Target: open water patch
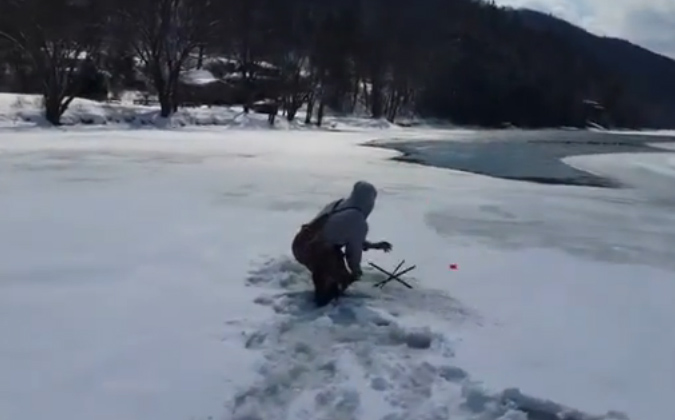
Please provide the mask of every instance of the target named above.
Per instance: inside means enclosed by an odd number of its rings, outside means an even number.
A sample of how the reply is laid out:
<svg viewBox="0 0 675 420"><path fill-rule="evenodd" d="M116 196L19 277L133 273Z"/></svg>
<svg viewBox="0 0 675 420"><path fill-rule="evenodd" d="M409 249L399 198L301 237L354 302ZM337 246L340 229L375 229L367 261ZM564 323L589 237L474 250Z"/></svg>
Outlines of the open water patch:
<svg viewBox="0 0 675 420"><path fill-rule="evenodd" d="M572 167L563 162L563 158L571 156L614 153L668 153L667 150L652 147L649 143L665 143L675 141L673 137L658 137L643 135L632 135L588 131L542 130L529 131L519 130L487 130L483 131L465 132L458 136L449 131L448 140L417 140L413 141L393 139L369 142L368 146L380 147L399 151L403 155L393 158L394 160L456 170L505 179L532 182L541 184L585 186L605 188L618 188L623 185L616 180L599 176Z"/></svg>

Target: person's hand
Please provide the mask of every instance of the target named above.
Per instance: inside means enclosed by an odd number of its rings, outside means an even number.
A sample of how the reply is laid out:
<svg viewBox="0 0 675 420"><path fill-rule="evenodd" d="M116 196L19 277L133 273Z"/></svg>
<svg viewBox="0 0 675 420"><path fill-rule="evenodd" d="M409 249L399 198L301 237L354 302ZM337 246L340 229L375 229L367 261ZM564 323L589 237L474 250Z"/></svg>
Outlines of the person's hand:
<svg viewBox="0 0 675 420"><path fill-rule="evenodd" d="M377 245L377 249L382 250L386 253L390 252L392 249L392 244L386 241L382 241L375 244Z"/></svg>

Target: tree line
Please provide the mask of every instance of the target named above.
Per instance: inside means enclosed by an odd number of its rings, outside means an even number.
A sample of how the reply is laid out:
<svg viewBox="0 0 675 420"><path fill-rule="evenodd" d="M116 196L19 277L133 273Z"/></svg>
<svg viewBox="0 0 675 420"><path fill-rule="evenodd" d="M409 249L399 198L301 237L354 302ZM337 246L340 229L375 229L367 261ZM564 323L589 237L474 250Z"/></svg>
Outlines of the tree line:
<svg viewBox="0 0 675 420"><path fill-rule="evenodd" d="M178 109L179 77L193 57L224 56L236 61L241 83L253 96L261 63L271 63L278 71L282 82L274 93L291 119L303 104L320 119L326 108L348 114L362 107L373 117L393 121L406 114L451 121L459 124L497 127L508 125L524 127L585 126L589 119L612 126L637 127L643 123L636 101L623 91L621 78L571 47L559 36L524 25L518 14L483 0L250 0L3 0L0 6L0 67L27 80L43 95L46 119L56 125L72 100L80 94L91 76L84 66L106 72L112 84L129 86L128 73L138 68L159 100L162 116L169 116ZM247 112L251 102L244 101Z"/></svg>

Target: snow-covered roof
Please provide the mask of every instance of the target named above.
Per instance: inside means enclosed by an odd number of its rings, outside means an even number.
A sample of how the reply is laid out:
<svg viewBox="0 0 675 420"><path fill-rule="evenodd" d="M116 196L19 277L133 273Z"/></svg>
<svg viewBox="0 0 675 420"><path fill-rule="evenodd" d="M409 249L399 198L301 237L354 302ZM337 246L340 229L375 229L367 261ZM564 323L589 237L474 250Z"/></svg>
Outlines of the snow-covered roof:
<svg viewBox="0 0 675 420"><path fill-rule="evenodd" d="M209 71L202 69L194 69L192 70L187 70L181 73L180 78L180 82L190 85L204 85L220 81Z"/></svg>

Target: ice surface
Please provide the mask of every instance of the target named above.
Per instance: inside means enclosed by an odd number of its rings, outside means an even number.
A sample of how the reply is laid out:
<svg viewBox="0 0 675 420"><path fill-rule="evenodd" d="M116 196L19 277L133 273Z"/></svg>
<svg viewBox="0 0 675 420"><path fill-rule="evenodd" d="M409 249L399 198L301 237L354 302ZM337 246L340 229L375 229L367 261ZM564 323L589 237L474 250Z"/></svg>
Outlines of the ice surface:
<svg viewBox="0 0 675 420"><path fill-rule="evenodd" d="M635 131L631 130L606 130L605 132L614 134L625 135L636 135L659 136L665 136L670 137L675 136L675 130L639 130Z"/></svg>
<svg viewBox="0 0 675 420"><path fill-rule="evenodd" d="M479 420L550 419L566 411L568 419L591 419L567 407L618 419L623 411L634 420L675 418L674 307L675 212L651 193L646 199L641 190L606 190L524 184L386 160L396 152L356 146L376 135L344 122L351 132L231 130L57 130L11 129L0 134L0 418L89 420L280 419L468 419ZM339 305L317 310L308 305L309 280L303 269L289 259L289 246L296 228L328 201L348 192L356 179L368 179L381 189L370 227L374 239L387 239L395 245L392 254L368 253L367 259L389 268L403 258L419 267L408 278L416 289L410 291L392 283L381 292L369 285L380 278L370 272ZM428 138L431 132L401 130L396 137Z"/></svg>
<svg viewBox="0 0 675 420"><path fill-rule="evenodd" d="M675 210L675 153L641 153L637 154L627 153L607 154L588 156L576 156L563 159L564 162L579 169L601 176L615 179L630 187L637 188L642 194L667 205L671 205ZM654 144L652 146L667 150L675 149L675 145L665 144Z"/></svg>
<svg viewBox="0 0 675 420"><path fill-rule="evenodd" d="M653 147L660 148L671 151L675 150L675 144L673 143L654 143L650 145ZM672 135L675 136L675 132L672 132Z"/></svg>

